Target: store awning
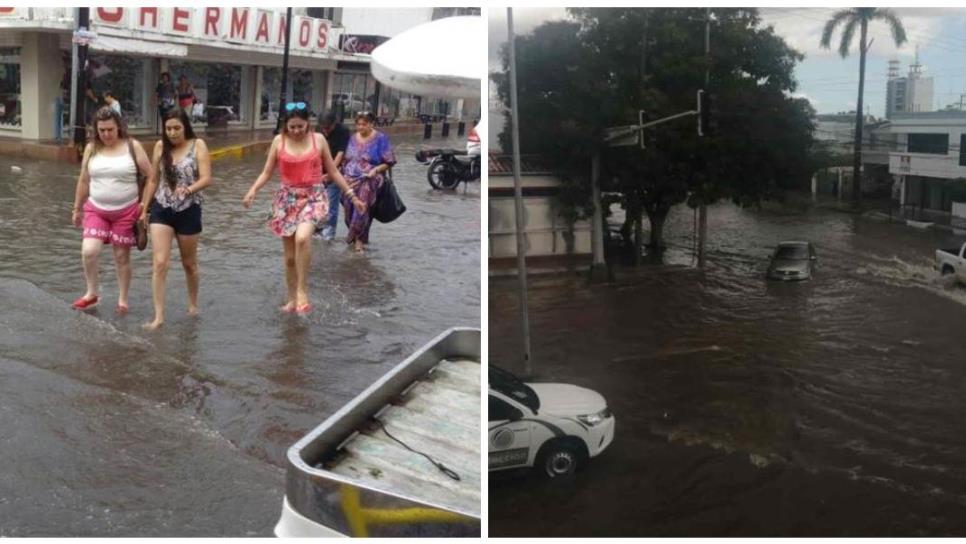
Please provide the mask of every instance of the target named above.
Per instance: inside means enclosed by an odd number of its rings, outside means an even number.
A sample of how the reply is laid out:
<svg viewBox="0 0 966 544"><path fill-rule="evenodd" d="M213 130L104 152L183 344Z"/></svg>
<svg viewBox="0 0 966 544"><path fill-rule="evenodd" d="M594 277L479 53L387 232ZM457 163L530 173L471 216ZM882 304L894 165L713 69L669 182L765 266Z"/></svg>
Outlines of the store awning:
<svg viewBox="0 0 966 544"><path fill-rule="evenodd" d="M480 98L480 83L486 72L486 57L482 54L481 43L486 43L482 17L462 16L440 19L406 30L373 50L371 68L374 78L387 86L417 95L458 98Z"/></svg>
<svg viewBox="0 0 966 544"><path fill-rule="evenodd" d="M167 57L187 57L187 46L172 43L138 40L108 36L100 34L90 44L90 49L105 53L123 53Z"/></svg>

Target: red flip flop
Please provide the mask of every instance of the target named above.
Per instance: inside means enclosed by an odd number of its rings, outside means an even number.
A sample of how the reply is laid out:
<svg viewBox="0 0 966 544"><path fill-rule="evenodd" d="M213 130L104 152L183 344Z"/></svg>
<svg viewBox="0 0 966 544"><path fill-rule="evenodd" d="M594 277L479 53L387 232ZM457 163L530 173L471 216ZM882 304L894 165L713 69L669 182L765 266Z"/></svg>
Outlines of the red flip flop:
<svg viewBox="0 0 966 544"><path fill-rule="evenodd" d="M296 307L295 312L299 315L305 315L311 312L314 308L311 303L305 303L307 304L300 305Z"/></svg>
<svg viewBox="0 0 966 544"><path fill-rule="evenodd" d="M99 300L99 296L95 295L92 299L87 299L83 296L74 301L71 306L75 309L80 310L85 310L90 309L98 305Z"/></svg>

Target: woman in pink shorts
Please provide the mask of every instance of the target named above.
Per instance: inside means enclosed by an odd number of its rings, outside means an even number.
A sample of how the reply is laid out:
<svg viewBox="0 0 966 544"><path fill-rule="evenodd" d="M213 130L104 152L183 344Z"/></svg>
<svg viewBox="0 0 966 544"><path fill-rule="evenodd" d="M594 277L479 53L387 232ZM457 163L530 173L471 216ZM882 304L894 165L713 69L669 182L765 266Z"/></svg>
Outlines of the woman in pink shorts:
<svg viewBox="0 0 966 544"><path fill-rule="evenodd" d="M128 311L128 293L131 279L130 248L135 245L134 224L140 215L137 171L146 176L150 170L150 162L140 143L127 137L126 125L120 114L107 107L98 110L94 119L93 139L86 147L77 184L71 220L75 226L83 227L82 262L87 286L85 294L73 302L72 307L81 311L92 308L99 303L99 284L98 279L99 255L104 244L112 244L118 280L119 293L116 310L121 315Z"/></svg>

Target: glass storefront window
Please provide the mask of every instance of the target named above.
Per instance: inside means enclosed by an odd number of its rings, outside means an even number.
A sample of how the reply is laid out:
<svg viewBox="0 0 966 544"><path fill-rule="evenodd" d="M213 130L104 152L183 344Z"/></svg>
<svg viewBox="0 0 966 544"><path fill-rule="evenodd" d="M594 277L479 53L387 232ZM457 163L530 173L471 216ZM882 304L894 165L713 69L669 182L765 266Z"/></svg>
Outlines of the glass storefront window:
<svg viewBox="0 0 966 544"><path fill-rule="evenodd" d="M185 75L194 88L195 98L201 106L193 108L192 118L193 122L204 122L217 113L219 119L230 121L242 121L241 97L242 93L242 69L240 65L185 62L170 62L168 70L176 86L179 82L181 75Z"/></svg>
<svg viewBox="0 0 966 544"><path fill-rule="evenodd" d="M21 85L19 48L0 48L0 126L13 127L21 127Z"/></svg>
<svg viewBox="0 0 966 544"><path fill-rule="evenodd" d="M358 111L374 111L374 89L375 82L367 74L353 73L336 73L334 77L333 92L331 106L332 110L345 118L352 118Z"/></svg>
<svg viewBox="0 0 966 544"><path fill-rule="evenodd" d="M277 110L279 106L281 85L281 69L276 67L265 67L263 71L261 102L259 120L264 121L270 120L275 121L278 117ZM309 104L314 113L318 113L312 103L313 75L310 70L289 69L288 84L292 91L292 101L297 102L301 101Z"/></svg>
<svg viewBox="0 0 966 544"><path fill-rule="evenodd" d="M142 58L111 55L93 55L88 58L88 77L93 91L97 98L97 107L105 105L103 96L105 91L111 91L120 104L122 113L127 120L129 126L146 126L150 121L148 114L145 80L147 70L145 66L150 60Z"/></svg>

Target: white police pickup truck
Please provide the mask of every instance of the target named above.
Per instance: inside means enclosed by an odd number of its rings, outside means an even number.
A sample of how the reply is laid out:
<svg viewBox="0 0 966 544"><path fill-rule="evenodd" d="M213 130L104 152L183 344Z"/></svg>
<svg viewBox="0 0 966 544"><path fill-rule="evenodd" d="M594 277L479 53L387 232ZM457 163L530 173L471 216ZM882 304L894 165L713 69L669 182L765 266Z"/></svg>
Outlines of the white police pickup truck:
<svg viewBox="0 0 966 544"><path fill-rule="evenodd" d="M512 374L490 364L489 369L488 435L489 471L526 467L534 467L548 477L553 478L571 474L580 466L603 451L614 439L615 419L607 407L605 399L595 391L567 384L537 383L525 383Z"/></svg>
<svg viewBox="0 0 966 544"><path fill-rule="evenodd" d="M957 282L966 283L966 243L963 243L960 247L956 248L940 249L935 251L935 269L940 271L941 275L955 274Z"/></svg>

